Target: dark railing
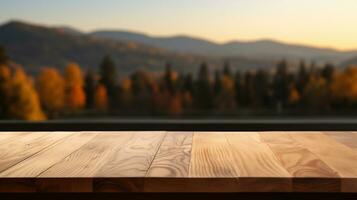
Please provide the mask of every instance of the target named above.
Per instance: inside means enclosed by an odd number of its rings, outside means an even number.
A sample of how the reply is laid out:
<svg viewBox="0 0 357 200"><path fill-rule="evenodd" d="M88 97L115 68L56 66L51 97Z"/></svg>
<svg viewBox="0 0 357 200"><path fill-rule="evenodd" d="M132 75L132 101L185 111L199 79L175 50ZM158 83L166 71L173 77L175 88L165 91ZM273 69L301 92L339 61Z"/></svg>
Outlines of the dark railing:
<svg viewBox="0 0 357 200"><path fill-rule="evenodd" d="M286 119L240 119L236 120L232 119L176 119L126 119L104 120L57 120L38 122L14 121L0 121L0 130L3 131L357 131L357 119L351 118L339 118L335 119L331 118L325 119L307 119L309 118L297 119L288 118Z"/></svg>

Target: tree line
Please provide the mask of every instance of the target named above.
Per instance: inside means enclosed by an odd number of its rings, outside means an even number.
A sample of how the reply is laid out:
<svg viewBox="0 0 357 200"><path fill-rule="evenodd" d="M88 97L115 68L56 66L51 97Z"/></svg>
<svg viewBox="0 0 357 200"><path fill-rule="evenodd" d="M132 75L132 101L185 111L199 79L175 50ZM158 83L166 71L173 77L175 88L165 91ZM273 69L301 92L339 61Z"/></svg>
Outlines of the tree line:
<svg viewBox="0 0 357 200"><path fill-rule="evenodd" d="M317 67L313 63L308 66L305 62L301 61L297 70L289 70L288 63L284 60L280 61L273 72L263 69L242 72L238 71L233 72L228 61L222 67L211 74L209 66L205 63L201 63L197 74L178 74L168 62L162 74L151 73L143 70L139 70L126 77L120 77L114 62L109 56L105 56L101 62L98 70L82 72L81 67L75 63L69 63L63 73L52 67L43 67L37 77L31 77L19 66L10 61L4 50L0 47L0 118L5 119L38 120L93 115L97 116L118 115L126 116L139 115L174 116L174 117L199 115L204 116L223 116L228 114L237 115L244 113L250 114L262 110L267 110L267 114L283 114L288 111L292 114L309 114L336 113L357 108L357 67L352 66L342 70L337 70L335 66L328 64L322 67Z"/></svg>

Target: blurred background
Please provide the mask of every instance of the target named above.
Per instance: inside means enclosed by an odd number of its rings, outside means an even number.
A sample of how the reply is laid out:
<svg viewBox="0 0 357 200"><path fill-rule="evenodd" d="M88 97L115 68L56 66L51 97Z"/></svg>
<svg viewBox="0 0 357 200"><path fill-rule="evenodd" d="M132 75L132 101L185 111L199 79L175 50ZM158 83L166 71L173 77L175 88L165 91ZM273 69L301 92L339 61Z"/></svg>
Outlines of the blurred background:
<svg viewBox="0 0 357 200"><path fill-rule="evenodd" d="M205 119L316 118L335 118L342 117L353 118L357 116L357 27L355 23L357 19L357 1L351 0L303 0L299 1L277 0L227 0L220 2L213 0L101 0L68 0L56 1L34 0L0 0L0 120L24 120L37 121L41 120L132 119Z"/></svg>

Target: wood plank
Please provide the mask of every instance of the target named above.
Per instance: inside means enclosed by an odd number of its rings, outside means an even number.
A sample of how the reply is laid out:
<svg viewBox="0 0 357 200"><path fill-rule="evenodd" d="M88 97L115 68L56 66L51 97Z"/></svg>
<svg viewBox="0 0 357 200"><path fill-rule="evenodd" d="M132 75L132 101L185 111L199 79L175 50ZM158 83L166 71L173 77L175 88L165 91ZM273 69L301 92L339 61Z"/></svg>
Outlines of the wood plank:
<svg viewBox="0 0 357 200"><path fill-rule="evenodd" d="M166 132L135 132L131 138L125 144L122 148L118 149L112 153L110 157L108 157L105 163L101 169L94 175L97 177L145 177L146 174L162 142Z"/></svg>
<svg viewBox="0 0 357 200"><path fill-rule="evenodd" d="M222 177L238 177L239 173L238 166L234 164L234 159L233 154L230 147L224 134L215 132L195 132L193 138L191 158L189 173L189 177L209 177L213 178Z"/></svg>
<svg viewBox="0 0 357 200"><path fill-rule="evenodd" d="M269 145L285 169L294 177L293 182L293 191L300 192L338 192L340 189L340 182L338 173L332 169L324 162L309 150L300 144L292 138L289 134L281 132L264 132L259 134L263 142Z"/></svg>
<svg viewBox="0 0 357 200"><path fill-rule="evenodd" d="M242 177L248 177L252 176L259 177L292 177L281 164L274 154L268 146L268 145L262 142L258 133L256 132L250 132L248 133L240 132L238 133L225 133L226 136L233 152L234 159L234 163L239 169L239 175Z"/></svg>
<svg viewBox="0 0 357 200"><path fill-rule="evenodd" d="M145 185L144 192L169 192L192 191L188 189L193 188L188 182L193 182L187 179L189 175L189 166L191 157L191 153L193 132L168 132L165 137L158 152L153 161L146 176L145 182L144 187Z"/></svg>
<svg viewBox="0 0 357 200"><path fill-rule="evenodd" d="M97 171L103 166L105 162L111 154L119 148L120 148L123 143L132 137L133 134L126 132L100 132L93 139L71 154L42 173L39 177L90 177L94 176Z"/></svg>
<svg viewBox="0 0 357 200"><path fill-rule="evenodd" d="M189 166L191 155L192 140L193 132L168 132L165 137L159 150L152 163L146 176L149 177L188 177Z"/></svg>
<svg viewBox="0 0 357 200"><path fill-rule="evenodd" d="M235 133L224 133L226 136L233 152L234 162L233 164L239 168L239 172L240 178L238 179L239 183L239 191L246 192L259 192L290 191L292 187L291 182L291 176L281 164L267 144L261 141L259 134L256 132L241 132Z"/></svg>
<svg viewBox="0 0 357 200"><path fill-rule="evenodd" d="M85 144L95 136L98 134L96 133L76 133L64 139L55 145L49 148L47 148L32 156L12 167L0 173L0 177L37 177L41 173L53 165L60 161L79 148Z"/></svg>
<svg viewBox="0 0 357 200"><path fill-rule="evenodd" d="M224 134L213 132L194 132L192 145L190 166L189 171L189 178L187 182L183 182L181 186L176 188L182 191L195 192L236 192L238 185L237 177L239 176L238 170L234 164L234 161L231 149Z"/></svg>
<svg viewBox="0 0 357 200"><path fill-rule="evenodd" d="M307 148L322 160L333 169L338 172L341 177L350 177L357 178L357 151L354 150L336 141L330 137L320 132L312 132L306 133L308 132L302 133L303 132L295 133L289 133L291 137Z"/></svg>
<svg viewBox="0 0 357 200"><path fill-rule="evenodd" d="M4 141L0 143L0 172L1 172L13 166L29 157L50 146L54 145L62 139L71 135L73 133L65 132L58 132L54 133L46 132L35 132L27 134L21 135L9 138L9 140Z"/></svg>
<svg viewBox="0 0 357 200"><path fill-rule="evenodd" d="M327 135L331 137L335 140L349 147L357 150L357 133L353 132L323 132Z"/></svg>

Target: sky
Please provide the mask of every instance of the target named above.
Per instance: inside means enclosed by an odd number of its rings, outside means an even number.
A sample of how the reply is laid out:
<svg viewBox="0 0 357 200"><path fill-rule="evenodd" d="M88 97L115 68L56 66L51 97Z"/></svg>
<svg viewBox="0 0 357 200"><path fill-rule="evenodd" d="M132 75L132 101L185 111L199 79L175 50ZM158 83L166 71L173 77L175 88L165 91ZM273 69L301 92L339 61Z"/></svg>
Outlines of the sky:
<svg viewBox="0 0 357 200"><path fill-rule="evenodd" d="M156 36L187 35L207 39L221 43L234 40L250 41L260 39L273 39L289 43L302 44L323 47L330 47L342 50L357 49L357 0L0 0L0 24L14 19L47 25L67 25L86 32L99 29L126 30L141 32Z"/></svg>

